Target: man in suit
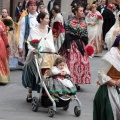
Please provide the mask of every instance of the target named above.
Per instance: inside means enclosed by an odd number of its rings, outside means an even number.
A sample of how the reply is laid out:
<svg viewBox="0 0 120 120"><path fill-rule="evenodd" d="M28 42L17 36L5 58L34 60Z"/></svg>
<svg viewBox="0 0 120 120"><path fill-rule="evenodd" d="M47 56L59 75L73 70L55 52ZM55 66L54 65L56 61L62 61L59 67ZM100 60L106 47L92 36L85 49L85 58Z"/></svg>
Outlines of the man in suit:
<svg viewBox="0 0 120 120"><path fill-rule="evenodd" d="M57 4L56 0L50 0L47 7L49 13L50 13L54 5L58 5Z"/></svg>
<svg viewBox="0 0 120 120"><path fill-rule="evenodd" d="M106 5L106 0L101 0L101 4L102 5L98 6L97 10L102 14L104 10L105 10L107 6Z"/></svg>
<svg viewBox="0 0 120 120"><path fill-rule="evenodd" d="M22 6L21 10L24 11L22 10L26 10L27 4L29 0L24 0Z"/></svg>

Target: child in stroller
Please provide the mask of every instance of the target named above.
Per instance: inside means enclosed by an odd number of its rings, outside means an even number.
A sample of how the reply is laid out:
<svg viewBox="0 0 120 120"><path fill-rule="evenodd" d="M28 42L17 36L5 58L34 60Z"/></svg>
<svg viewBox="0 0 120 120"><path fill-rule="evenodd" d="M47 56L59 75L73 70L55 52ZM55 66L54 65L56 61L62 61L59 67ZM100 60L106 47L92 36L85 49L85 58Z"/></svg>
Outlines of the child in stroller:
<svg viewBox="0 0 120 120"><path fill-rule="evenodd" d="M66 96L67 98L70 94L71 95L75 94L77 90L75 86L71 80L70 73L70 72L67 67L66 64L65 58L64 58L60 56L55 60L55 61L53 66L51 70L52 75L51 75L49 80L49 84L47 84L47 86L49 89L50 93L54 95L54 96L61 97Z"/></svg>
<svg viewBox="0 0 120 120"><path fill-rule="evenodd" d="M32 110L36 112L40 106L47 107L48 109L48 115L51 117L53 117L55 113L57 107L63 108L63 110L67 110L69 107L69 105L70 101L75 100L77 101L78 105L79 106L75 106L74 111L75 115L78 117L80 116L81 112L81 103L78 98L77 99L76 92L77 90L75 86L70 79L70 73L68 69L66 64L65 59L58 55L47 55L42 62L40 69L39 69L36 57L36 63L37 69L40 79L39 86L40 84L40 91L39 100L37 97L33 97L32 100Z"/></svg>

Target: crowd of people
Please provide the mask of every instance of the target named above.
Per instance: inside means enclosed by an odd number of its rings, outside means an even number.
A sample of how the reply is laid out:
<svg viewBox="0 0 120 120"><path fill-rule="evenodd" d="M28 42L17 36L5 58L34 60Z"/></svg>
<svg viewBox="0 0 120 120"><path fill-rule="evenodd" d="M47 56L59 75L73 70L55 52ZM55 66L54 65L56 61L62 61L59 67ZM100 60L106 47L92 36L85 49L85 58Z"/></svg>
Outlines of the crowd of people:
<svg viewBox="0 0 120 120"><path fill-rule="evenodd" d="M24 0L23 4L19 1L15 11L16 23L8 14L8 10L4 8L0 17L0 44L1 48L0 55L0 83L7 84L10 80L10 68L16 68L20 65L24 65L22 75L22 83L24 87L28 89L27 101L32 101L32 91L35 90L39 92L39 85L36 81L40 80L35 65L34 54L38 54L38 59L41 65L42 74L45 74L46 70L51 69L53 76L55 73L55 81L53 86L53 80L51 80L51 84L50 88L51 92L67 92L72 93L80 90L80 84L91 84L91 78L89 56L102 56L102 50L107 49L109 50L102 59L101 65L98 74L98 85L100 85L99 89L95 95L94 104L94 109L93 120L120 120L120 99L118 93L120 85L120 23L120 19L119 4L113 3L107 4L107 0L101 0L101 2L94 1L92 5L88 4L84 1L78 0L74 0L71 4L71 13L68 17L66 22L60 11L60 8L56 0L50 0L47 7L44 5L44 1L40 0ZM48 56L48 52L52 53L52 54L59 53L59 55L55 56L53 60L49 54ZM72 82L65 77L67 74L71 76ZM39 54L42 52L47 52L46 54ZM41 57L43 58L43 62L41 62ZM52 62L47 62L52 60ZM67 65L67 69L65 68Z"/></svg>

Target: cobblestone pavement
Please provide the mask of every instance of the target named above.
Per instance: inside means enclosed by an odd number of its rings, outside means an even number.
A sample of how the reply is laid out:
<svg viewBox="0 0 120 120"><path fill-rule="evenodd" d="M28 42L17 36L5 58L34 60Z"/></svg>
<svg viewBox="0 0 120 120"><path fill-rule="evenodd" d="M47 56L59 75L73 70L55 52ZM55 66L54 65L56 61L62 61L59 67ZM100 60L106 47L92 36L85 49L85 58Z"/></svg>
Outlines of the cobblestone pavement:
<svg viewBox="0 0 120 120"><path fill-rule="evenodd" d="M11 80L9 84L5 86L0 86L0 120L44 120L48 120L50 119L47 114L47 109L42 107L37 111L39 112L33 112L31 109L31 103L27 103L25 100L26 98L27 90L24 88L23 87L21 83L21 79L22 71L20 70L15 70L11 71ZM91 70L92 80L90 85L80 85L81 87L81 91L76 93L78 94L77 95L80 100L82 104L82 112L80 117L75 117L74 112L74 106L77 104L74 101L70 103L70 107L67 112L60 109L58 110L57 111L55 115L52 119L63 120L69 119L70 120L92 120L93 104L93 102L94 96L98 88L97 84L96 86L97 77L97 73L100 63L101 57L95 57L90 59L91 66ZM34 97L40 95L35 92L34 93ZM103 52L103 53L104 54L106 51Z"/></svg>

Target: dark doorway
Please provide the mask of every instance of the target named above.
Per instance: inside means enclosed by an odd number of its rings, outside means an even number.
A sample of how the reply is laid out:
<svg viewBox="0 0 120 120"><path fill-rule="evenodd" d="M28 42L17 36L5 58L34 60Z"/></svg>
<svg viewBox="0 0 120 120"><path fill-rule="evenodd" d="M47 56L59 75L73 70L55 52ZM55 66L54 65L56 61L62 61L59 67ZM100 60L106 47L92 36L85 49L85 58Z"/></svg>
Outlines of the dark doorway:
<svg viewBox="0 0 120 120"><path fill-rule="evenodd" d="M13 6L13 2L15 1L11 0L10 1L10 15L12 18L14 13L13 12L14 7Z"/></svg>

